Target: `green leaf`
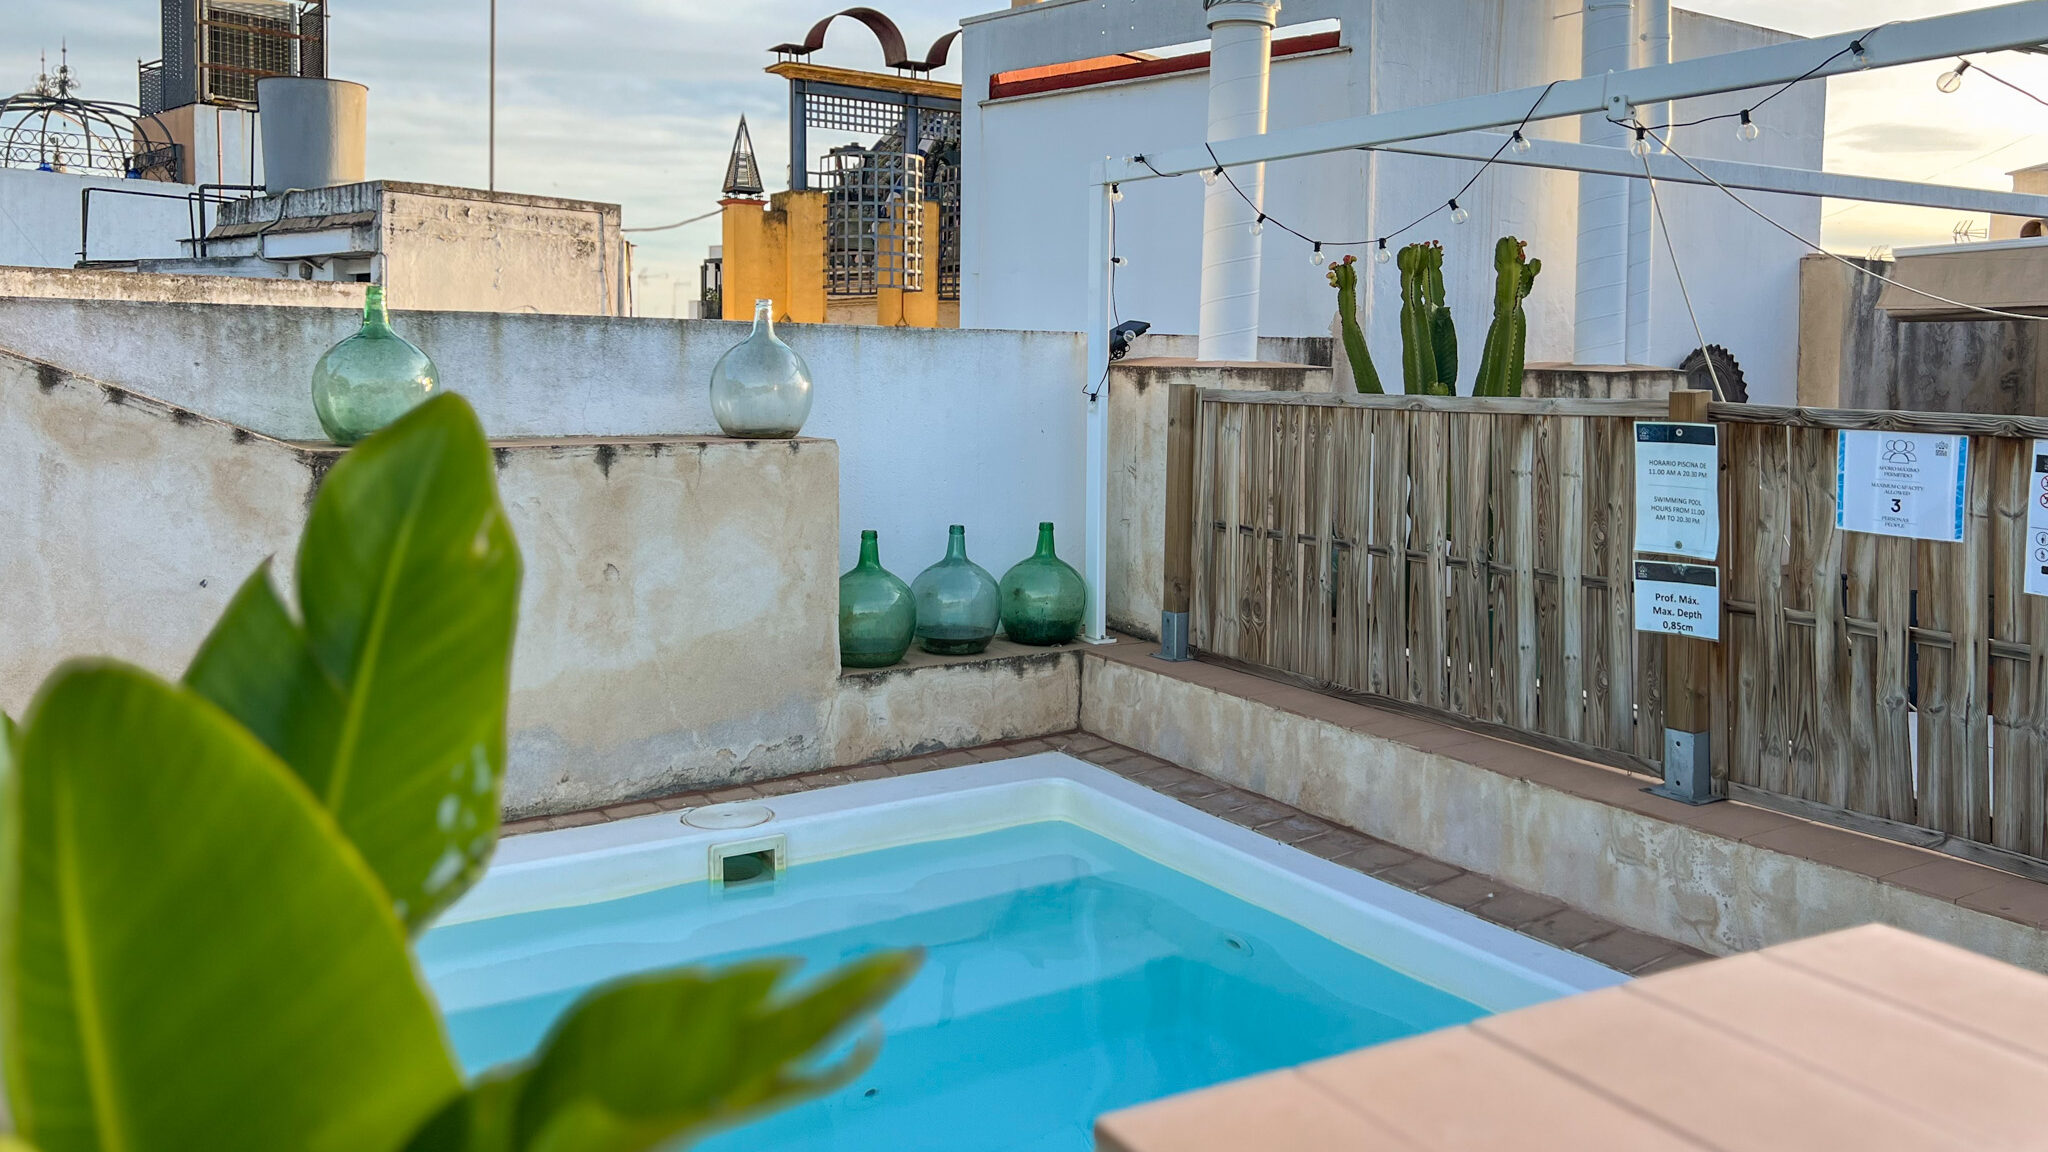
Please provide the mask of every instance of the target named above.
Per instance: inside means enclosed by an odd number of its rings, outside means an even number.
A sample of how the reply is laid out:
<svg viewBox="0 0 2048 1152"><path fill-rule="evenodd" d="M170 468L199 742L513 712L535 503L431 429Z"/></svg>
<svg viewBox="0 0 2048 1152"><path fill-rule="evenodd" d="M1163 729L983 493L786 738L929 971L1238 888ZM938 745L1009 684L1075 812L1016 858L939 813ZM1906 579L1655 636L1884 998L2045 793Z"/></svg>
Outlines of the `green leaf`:
<svg viewBox="0 0 2048 1152"><path fill-rule="evenodd" d="M852 963L789 996L775 993L794 961L754 961L719 970L687 969L628 978L597 989L572 1006L528 1064L496 1072L419 1132L407 1152L633 1152L672 1147L759 1114L830 1090L858 1075L871 1062L878 1044L865 1042L833 1064L817 1065L851 1024L873 1013L913 974L921 959L916 953L884 951Z"/></svg>
<svg viewBox="0 0 2048 1152"><path fill-rule="evenodd" d="M505 717L520 576L518 552L497 496L492 455L473 413L460 397L447 393L425 403L347 452L328 475L315 501L298 556L297 583L304 626L295 623L261 568L245 583L187 671L186 682L233 715L285 760L329 809L380 878L407 926L416 932L474 881L494 844L505 755Z"/></svg>
<svg viewBox="0 0 2048 1152"><path fill-rule="evenodd" d="M270 751L203 697L111 662L75 662L53 674L24 719L7 805L19 822L7 843L5 915L0 915L0 1045L17 1129L45 1152L360 1152L391 1148L460 1088L432 1005L416 980L403 931L375 877L319 805Z"/></svg>

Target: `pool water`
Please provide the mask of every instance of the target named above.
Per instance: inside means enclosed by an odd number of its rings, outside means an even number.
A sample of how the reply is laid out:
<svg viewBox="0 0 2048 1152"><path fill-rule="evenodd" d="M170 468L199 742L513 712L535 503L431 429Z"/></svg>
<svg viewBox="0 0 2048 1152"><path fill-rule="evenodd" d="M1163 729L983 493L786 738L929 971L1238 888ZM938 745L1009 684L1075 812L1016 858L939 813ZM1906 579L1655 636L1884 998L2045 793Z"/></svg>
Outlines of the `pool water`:
<svg viewBox="0 0 2048 1152"><path fill-rule="evenodd" d="M1486 1011L1075 826L1043 821L980 835L875 851L790 868L772 885L720 891L701 881L601 903L456 924L428 932L419 951L461 1061L472 1072L530 1053L556 1015L589 986L616 975L679 964L715 964L764 955L800 955L810 975L877 948L916 945L927 949L923 969L881 1014L887 1040L871 1070L834 1094L699 1144L711 1152L1087 1152L1096 1115L1143 1101L1477 1018Z"/></svg>

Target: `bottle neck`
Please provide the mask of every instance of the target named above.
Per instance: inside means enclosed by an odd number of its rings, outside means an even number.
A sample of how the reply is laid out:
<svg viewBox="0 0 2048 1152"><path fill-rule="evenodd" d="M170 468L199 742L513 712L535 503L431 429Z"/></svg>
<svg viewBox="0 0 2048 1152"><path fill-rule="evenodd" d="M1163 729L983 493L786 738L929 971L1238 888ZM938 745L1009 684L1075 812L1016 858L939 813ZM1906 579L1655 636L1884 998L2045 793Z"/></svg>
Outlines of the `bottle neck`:
<svg viewBox="0 0 2048 1152"><path fill-rule="evenodd" d="M756 301L756 306L753 331L756 335L764 334L772 337L774 333L773 304L771 300L762 299Z"/></svg>
<svg viewBox="0 0 2048 1152"><path fill-rule="evenodd" d="M859 565L863 567L879 567L878 540L875 532L863 532L859 556Z"/></svg>
<svg viewBox="0 0 2048 1152"><path fill-rule="evenodd" d="M948 546L946 555L948 559L966 560L966 551L964 539L964 526L954 526L950 529Z"/></svg>
<svg viewBox="0 0 2048 1152"><path fill-rule="evenodd" d="M364 329L389 329L389 316L383 286L373 284L366 287L363 324Z"/></svg>
<svg viewBox="0 0 2048 1152"><path fill-rule="evenodd" d="M1048 523L1040 525L1037 547L1035 555L1039 557L1051 557L1055 555L1054 536L1054 528L1052 524Z"/></svg>

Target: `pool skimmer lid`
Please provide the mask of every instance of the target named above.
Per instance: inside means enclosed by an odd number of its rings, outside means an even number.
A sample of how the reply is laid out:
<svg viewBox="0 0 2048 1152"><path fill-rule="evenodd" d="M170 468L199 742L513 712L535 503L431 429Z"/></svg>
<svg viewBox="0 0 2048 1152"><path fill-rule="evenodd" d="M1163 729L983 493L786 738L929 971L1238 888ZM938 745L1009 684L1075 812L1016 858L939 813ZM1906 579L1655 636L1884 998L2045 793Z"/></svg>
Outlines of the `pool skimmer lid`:
<svg viewBox="0 0 2048 1152"><path fill-rule="evenodd" d="M768 822L774 815L772 809L763 804L747 802L728 802L690 809L680 818L683 824L696 828L712 830L728 830L754 827Z"/></svg>

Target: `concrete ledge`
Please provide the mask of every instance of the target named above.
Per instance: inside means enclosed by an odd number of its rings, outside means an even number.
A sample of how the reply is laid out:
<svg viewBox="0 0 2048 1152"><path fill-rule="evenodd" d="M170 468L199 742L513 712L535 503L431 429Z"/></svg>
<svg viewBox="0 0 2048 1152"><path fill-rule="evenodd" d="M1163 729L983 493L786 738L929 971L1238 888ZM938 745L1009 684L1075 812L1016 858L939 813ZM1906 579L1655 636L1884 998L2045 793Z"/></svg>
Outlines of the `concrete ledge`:
<svg viewBox="0 0 2048 1152"><path fill-rule="evenodd" d="M1645 932L1723 955L1870 922L1887 923L2033 969L2048 971L2048 886L1950 857L1735 803L1692 808L1648 795L1644 777L1489 738L1429 719L1386 712L1207 663L1170 664L1144 659L1143 645L1122 645L1083 654L1081 719L1084 729L1454 865L1484 874Z"/></svg>
<svg viewBox="0 0 2048 1152"><path fill-rule="evenodd" d="M1034 648L998 638L982 653L966 656L937 656L914 649L901 664L881 669L845 669L841 673L829 723L835 765L853 765L1058 733L1079 726L1079 645Z"/></svg>

